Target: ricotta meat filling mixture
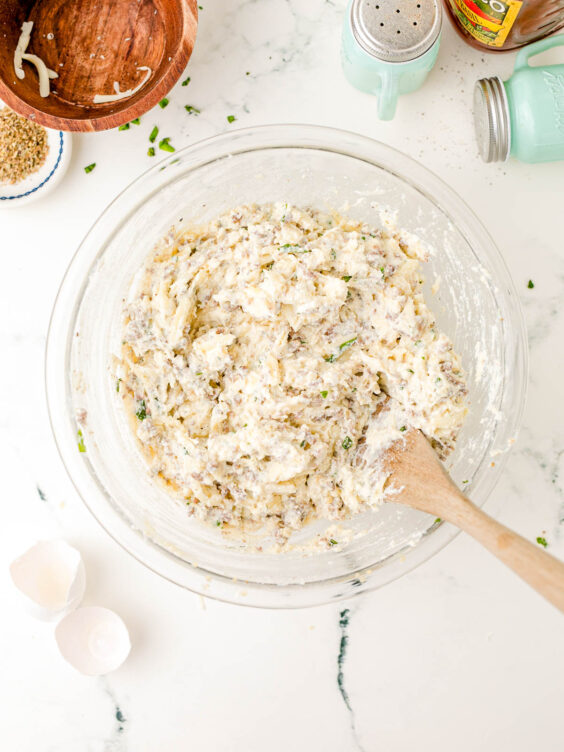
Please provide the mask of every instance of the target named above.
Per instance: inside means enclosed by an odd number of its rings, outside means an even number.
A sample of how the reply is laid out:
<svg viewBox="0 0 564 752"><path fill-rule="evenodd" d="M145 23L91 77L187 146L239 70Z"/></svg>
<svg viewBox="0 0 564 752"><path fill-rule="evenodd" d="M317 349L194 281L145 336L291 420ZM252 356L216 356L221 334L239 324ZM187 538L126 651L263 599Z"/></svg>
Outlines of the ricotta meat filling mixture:
<svg viewBox="0 0 564 752"><path fill-rule="evenodd" d="M116 382L153 475L165 482L170 493L186 504L188 513L212 525L239 532L263 529L283 543L297 530L313 520L342 520L379 505L389 491L381 456L411 426L422 430L443 459L452 450L467 411L465 380L460 361L448 338L436 328L435 319L423 300L421 264L426 255L417 243L406 243L395 230L379 230L339 215L279 204L241 206L205 225L171 231L154 249L133 282L125 307L123 342Z"/></svg>

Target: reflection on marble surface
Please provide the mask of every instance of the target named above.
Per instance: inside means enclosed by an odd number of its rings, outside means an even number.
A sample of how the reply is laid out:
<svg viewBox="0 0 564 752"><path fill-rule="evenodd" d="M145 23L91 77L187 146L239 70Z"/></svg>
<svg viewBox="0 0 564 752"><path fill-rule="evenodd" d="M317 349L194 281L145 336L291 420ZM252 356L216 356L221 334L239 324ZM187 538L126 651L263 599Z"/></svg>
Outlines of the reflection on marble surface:
<svg viewBox="0 0 564 752"><path fill-rule="evenodd" d="M204 0L196 49L188 69L190 85L172 90L169 107L146 114L138 128L76 137L70 173L55 194L27 208L2 212L0 232L4 286L0 302L0 330L3 346L0 433L5 521L0 528L0 589L3 605L0 747L21 752L180 752L184 750L254 752L435 749L439 752L493 750L560 752L562 748L561 708L564 689L563 617L472 541L462 535L430 561L397 582L352 602L294 612L261 611L206 601L154 576L113 543L86 511L65 475L50 433L43 392L43 352L49 314L61 276L83 234L104 206L152 161L145 154L153 125L178 148L229 128L283 121L320 123L359 131L391 144L423 162L459 191L491 232L511 270L525 310L531 349L530 389L523 428L501 481L485 509L529 538L546 537L550 552L564 557L564 415L561 396L564 361L564 251L562 240L562 165L482 164L475 154L470 111L473 82L482 75L509 75L515 56L487 56L464 45L447 25L437 64L423 89L401 100L393 123L378 122L373 98L350 88L343 79L338 55L343 0ZM6 565L35 539L62 536L82 551L87 571L86 604L114 608L130 629L133 648L128 661L114 674L94 679L79 675L59 657L51 625L32 621L19 610ZM87 176L82 168L93 161L98 168ZM184 105L196 106L202 113L189 115Z"/></svg>

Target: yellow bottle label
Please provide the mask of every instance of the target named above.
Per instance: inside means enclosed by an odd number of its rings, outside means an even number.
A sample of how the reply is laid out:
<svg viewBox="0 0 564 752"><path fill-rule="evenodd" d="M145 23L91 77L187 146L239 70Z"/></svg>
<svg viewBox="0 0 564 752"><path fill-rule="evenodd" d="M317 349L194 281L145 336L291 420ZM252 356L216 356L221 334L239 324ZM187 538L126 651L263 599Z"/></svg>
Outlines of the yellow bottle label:
<svg viewBox="0 0 564 752"><path fill-rule="evenodd" d="M519 0L509 0L505 2L498 0L449 0L452 9L462 28L478 41L490 47L502 47L515 21L523 3Z"/></svg>

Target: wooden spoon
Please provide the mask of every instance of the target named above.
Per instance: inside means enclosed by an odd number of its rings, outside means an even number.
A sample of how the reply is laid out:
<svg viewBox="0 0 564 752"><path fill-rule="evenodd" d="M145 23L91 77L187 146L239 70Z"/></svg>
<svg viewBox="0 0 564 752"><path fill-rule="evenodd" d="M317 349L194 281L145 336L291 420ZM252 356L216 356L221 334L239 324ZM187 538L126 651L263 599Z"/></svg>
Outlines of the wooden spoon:
<svg viewBox="0 0 564 752"><path fill-rule="evenodd" d="M390 500L434 515L452 523L472 536L489 550L551 603L564 612L564 563L550 555L537 545L528 541L490 517L460 492L446 472L425 436L419 430L411 429L405 434L405 442L399 440L387 452L386 465L391 474L386 487L397 490Z"/></svg>

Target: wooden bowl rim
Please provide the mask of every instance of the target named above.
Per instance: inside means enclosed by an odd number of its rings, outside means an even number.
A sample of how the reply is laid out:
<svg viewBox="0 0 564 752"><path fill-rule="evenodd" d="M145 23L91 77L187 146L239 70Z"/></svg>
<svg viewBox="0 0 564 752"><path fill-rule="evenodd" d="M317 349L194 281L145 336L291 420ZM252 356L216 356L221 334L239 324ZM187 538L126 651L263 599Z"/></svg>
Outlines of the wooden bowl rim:
<svg viewBox="0 0 564 752"><path fill-rule="evenodd" d="M169 63L166 71L147 93L135 102L114 113L86 118L70 118L51 115L30 105L13 91L0 78L0 99L13 111L47 128L73 132L87 132L107 130L120 126L144 114L162 100L180 78L192 54L194 43L190 43L187 35L188 25L188 14L192 11L197 33L198 23L198 8L195 0L180 0L179 5L182 9L183 33L178 47Z"/></svg>

